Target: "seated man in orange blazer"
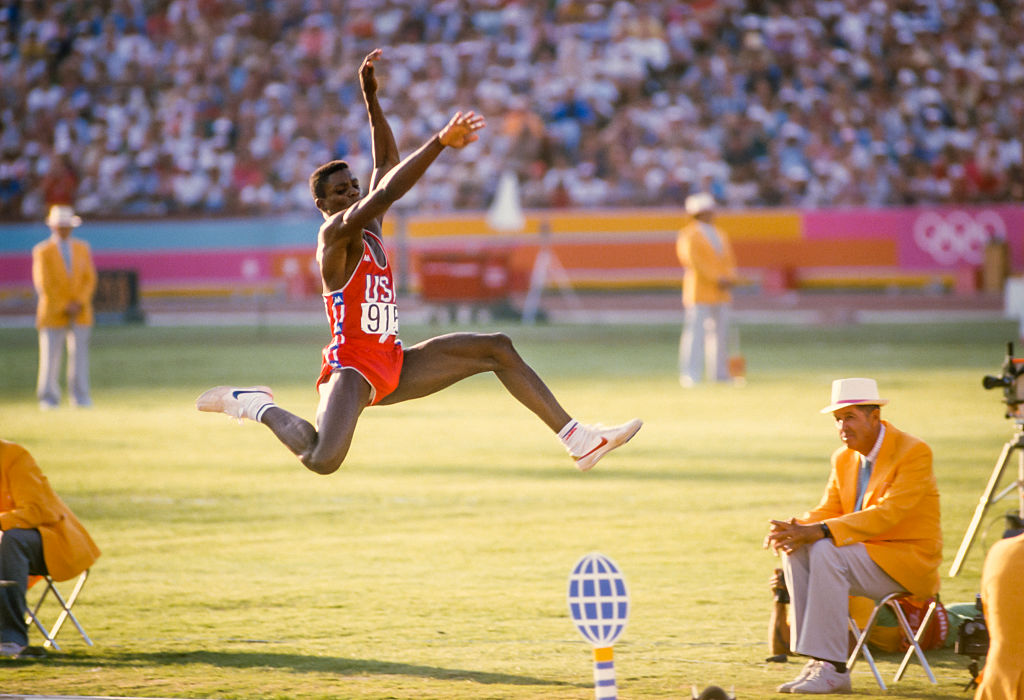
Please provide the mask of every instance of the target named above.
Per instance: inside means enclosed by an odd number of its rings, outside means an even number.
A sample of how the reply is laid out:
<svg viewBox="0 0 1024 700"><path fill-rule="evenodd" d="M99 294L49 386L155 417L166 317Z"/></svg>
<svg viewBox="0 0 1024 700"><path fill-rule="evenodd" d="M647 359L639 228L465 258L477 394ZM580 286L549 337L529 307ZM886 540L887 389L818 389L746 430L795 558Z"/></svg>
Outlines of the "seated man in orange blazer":
<svg viewBox="0 0 1024 700"><path fill-rule="evenodd" d="M89 343L93 321L93 297L97 282L97 275L88 243L72 237L73 229L81 224L81 220L67 205L53 205L46 220L52 235L34 247L32 253L32 278L38 297L36 324L39 335L39 368L36 397L42 410L54 409L59 403L61 394L58 379L66 344L68 352L68 390L73 404L82 407L91 406L89 383Z"/></svg>
<svg viewBox="0 0 1024 700"><path fill-rule="evenodd" d="M942 547L939 500L929 445L880 419L880 407L888 402L880 397L874 379L852 378L833 381L831 403L821 411L832 414L844 446L833 452L831 474L824 494L817 507L797 518L772 520L765 544L781 553L792 604L792 650L811 659L796 679L779 687L779 692L821 694L850 691L850 675L845 663L848 651L848 596L862 596L877 600L892 592L906 592L924 601L938 593Z"/></svg>
<svg viewBox="0 0 1024 700"><path fill-rule="evenodd" d="M25 614L27 581L29 576L48 574L57 581L71 579L92 566L100 551L80 522L54 491L29 452L19 445L0 439L0 579L16 584L0 588L0 657L16 657L24 650L28 642Z"/></svg>

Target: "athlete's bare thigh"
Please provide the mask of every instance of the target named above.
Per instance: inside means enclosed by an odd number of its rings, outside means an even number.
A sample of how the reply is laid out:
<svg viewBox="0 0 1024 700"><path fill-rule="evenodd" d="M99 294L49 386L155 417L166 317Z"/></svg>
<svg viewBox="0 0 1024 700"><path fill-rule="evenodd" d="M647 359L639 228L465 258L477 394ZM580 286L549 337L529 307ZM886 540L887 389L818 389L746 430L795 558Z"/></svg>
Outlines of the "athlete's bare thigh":
<svg viewBox="0 0 1024 700"><path fill-rule="evenodd" d="M371 389L365 378L354 369L342 369L332 373L331 377L320 388L320 399L316 414L315 425L320 435L320 441L327 439L325 434L352 432L359 414L370 403ZM351 428L346 430L350 423Z"/></svg>
<svg viewBox="0 0 1024 700"><path fill-rule="evenodd" d="M502 366L503 356L514 352L507 338L501 334L453 333L432 338L405 349L401 374L397 388L379 403L385 405L422 397L439 391L461 380L479 373L499 370Z"/></svg>

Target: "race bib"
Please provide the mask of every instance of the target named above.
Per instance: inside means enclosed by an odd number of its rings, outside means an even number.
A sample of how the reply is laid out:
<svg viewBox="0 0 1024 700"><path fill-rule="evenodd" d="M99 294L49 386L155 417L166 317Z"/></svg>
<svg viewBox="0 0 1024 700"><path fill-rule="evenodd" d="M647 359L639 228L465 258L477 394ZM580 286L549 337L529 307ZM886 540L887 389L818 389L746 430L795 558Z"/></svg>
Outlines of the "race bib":
<svg viewBox="0 0 1024 700"><path fill-rule="evenodd" d="M383 343L389 337L398 337L398 324L397 305L393 303L373 302L365 302L360 305L362 309L361 318L361 329L365 334L380 335L379 342Z"/></svg>

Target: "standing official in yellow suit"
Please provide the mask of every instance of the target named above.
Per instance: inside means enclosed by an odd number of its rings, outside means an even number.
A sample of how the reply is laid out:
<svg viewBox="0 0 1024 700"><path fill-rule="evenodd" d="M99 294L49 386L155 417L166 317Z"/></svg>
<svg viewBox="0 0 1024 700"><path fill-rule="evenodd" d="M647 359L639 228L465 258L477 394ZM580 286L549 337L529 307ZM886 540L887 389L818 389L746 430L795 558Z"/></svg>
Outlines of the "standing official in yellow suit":
<svg viewBox="0 0 1024 700"><path fill-rule="evenodd" d="M0 588L0 657L17 657L27 645L27 626L25 620L25 596L28 576L48 574L58 581L70 579L92 566L100 551L78 519L56 494L29 452L20 445L0 439L0 578L16 584Z"/></svg>
<svg viewBox="0 0 1024 700"><path fill-rule="evenodd" d="M981 581L981 596L990 637L990 645L986 658L982 678L975 695L975 700L1004 700L1024 698L1024 583L1024 533L1010 538L1000 540L991 547L985 559Z"/></svg>
<svg viewBox="0 0 1024 700"><path fill-rule="evenodd" d="M32 276L38 299L36 321L39 337L39 368L37 386L37 397L41 410L57 408L61 397L59 374L66 344L68 354L67 373L68 390L72 404L81 407L92 406L89 383L89 344L93 320L93 297L98 279L88 243L72 237L73 229L81 224L81 220L67 205L55 205L50 209L46 222L51 230L51 236L34 247L32 253Z"/></svg>
<svg viewBox="0 0 1024 700"><path fill-rule="evenodd" d="M711 194L699 193L687 197L684 206L692 221L680 230L677 241L677 256L684 269L682 301L685 314L679 357L680 385L690 387L702 380L705 372L706 346L709 346L711 362L707 368L708 377L715 381L726 381L730 379L727 361L731 304L731 291L737 280L735 256L728 238L724 232L713 224L715 204Z"/></svg>

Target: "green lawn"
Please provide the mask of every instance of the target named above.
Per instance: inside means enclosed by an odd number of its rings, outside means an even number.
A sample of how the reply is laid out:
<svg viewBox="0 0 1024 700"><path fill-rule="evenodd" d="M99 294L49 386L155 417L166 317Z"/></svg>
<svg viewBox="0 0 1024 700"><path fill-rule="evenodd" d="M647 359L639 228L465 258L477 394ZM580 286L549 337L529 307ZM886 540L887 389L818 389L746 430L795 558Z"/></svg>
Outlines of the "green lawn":
<svg viewBox="0 0 1024 700"><path fill-rule="evenodd" d="M946 562L942 570L945 602L973 601L985 549L1001 532L1000 514L1016 506L1010 497L993 508L959 577L945 575L1004 442L1014 434L998 392L982 390L981 375L999 372L1013 323L957 324L826 328L752 326L741 329L750 383L744 388L705 386L683 391L676 382L676 326L504 327L569 411L584 421L611 423L638 416L647 422L634 441L585 474L577 472L553 435L488 376L477 377L428 399L366 411L343 470L326 478L306 471L263 427L194 411L193 398L212 384L267 383L284 406L311 417L323 328L96 328L93 343L94 410L38 412L33 397L37 345L33 329L0 329L0 435L27 446L104 551L76 610L97 646L86 647L69 627L61 636L65 650L42 662L7 661L0 670L0 692L232 698L315 698L560 699L593 697L590 650L567 617L566 588L569 571L579 556L597 549L618 561L631 588L632 619L614 651L621 698L688 698L691 684L734 687L739 698L769 697L799 666L766 664L770 597L767 579L777 560L760 548L769 518L791 516L816 503L827 476L827 455L839 444L829 417L818 414L836 376L874 376L891 402L882 415L933 445L942 498ZM890 695L962 699L967 660L946 650L929 653L939 686L929 685L916 662ZM864 663L853 671L856 692L880 695ZM412 343L434 329L408 326L402 335ZM896 657L882 655L880 665L891 677Z"/></svg>

